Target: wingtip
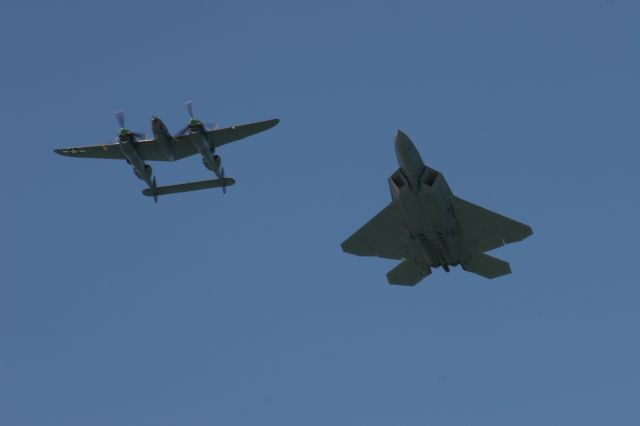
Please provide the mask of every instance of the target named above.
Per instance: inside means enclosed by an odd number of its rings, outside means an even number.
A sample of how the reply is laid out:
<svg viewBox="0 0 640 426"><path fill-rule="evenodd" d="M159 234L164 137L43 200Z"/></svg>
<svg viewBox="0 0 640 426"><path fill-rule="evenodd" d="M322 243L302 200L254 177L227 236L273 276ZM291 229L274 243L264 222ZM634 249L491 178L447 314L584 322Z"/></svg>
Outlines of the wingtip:
<svg viewBox="0 0 640 426"><path fill-rule="evenodd" d="M526 228L527 234L526 232L525 238L529 237L529 236L533 235L533 230L531 226L527 225L527 230Z"/></svg>
<svg viewBox="0 0 640 426"><path fill-rule="evenodd" d="M269 120L269 121L271 125L271 127L274 127L280 123L280 119L276 118L275 118L271 120Z"/></svg>
<svg viewBox="0 0 640 426"><path fill-rule="evenodd" d="M351 254L355 254L354 252L355 250L352 243L349 240L351 239L347 239L340 244L340 247L344 253Z"/></svg>

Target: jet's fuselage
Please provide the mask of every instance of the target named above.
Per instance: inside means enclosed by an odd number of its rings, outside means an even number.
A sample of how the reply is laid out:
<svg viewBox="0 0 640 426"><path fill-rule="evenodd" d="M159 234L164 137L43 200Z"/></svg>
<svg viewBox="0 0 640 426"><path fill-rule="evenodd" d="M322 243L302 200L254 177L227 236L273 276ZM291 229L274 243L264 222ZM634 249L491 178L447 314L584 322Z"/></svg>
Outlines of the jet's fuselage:
<svg viewBox="0 0 640 426"><path fill-rule="evenodd" d="M396 139L396 153L400 169L389 178L390 189L393 203L401 214L405 228L412 245L409 256L419 267L430 266L442 266L447 270L449 265L455 265L460 263L459 252L454 236L456 232L456 221L454 211L451 202L452 193L442 174L424 164L417 150L411 141L404 134L400 133Z"/></svg>

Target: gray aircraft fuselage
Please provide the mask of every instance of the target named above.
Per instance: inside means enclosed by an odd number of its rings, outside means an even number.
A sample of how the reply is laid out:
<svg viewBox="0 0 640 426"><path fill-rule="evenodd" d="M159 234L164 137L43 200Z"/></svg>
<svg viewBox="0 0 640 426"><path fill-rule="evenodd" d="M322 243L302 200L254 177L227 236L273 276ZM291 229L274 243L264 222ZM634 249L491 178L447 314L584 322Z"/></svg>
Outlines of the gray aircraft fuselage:
<svg viewBox="0 0 640 426"><path fill-rule="evenodd" d="M161 151L168 161L175 161L175 158L170 142L175 139L171 134L162 120L155 116L153 116L151 121L151 125L154 137Z"/></svg>
<svg viewBox="0 0 640 426"><path fill-rule="evenodd" d="M453 206L451 200L452 193L443 175L435 170L425 165L414 144L401 132L395 142L395 150L400 169L389 178L389 184L392 202L401 214L406 232L412 246L413 261L423 274L429 274L429 266L442 266L447 272L450 265L455 266L461 263L461 254L460 239L455 237L459 232Z"/></svg>

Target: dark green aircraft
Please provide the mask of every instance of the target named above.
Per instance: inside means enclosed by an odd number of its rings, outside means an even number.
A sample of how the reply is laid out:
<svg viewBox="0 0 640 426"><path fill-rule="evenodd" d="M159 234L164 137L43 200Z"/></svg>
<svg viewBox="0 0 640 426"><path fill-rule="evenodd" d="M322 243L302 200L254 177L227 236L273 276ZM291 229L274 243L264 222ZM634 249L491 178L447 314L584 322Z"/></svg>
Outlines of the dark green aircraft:
<svg viewBox="0 0 640 426"><path fill-rule="evenodd" d="M451 266L461 265L464 270L475 273L487 278L493 278L511 273L510 265L506 262L483 253L509 243L520 241L532 234L532 229L526 225L478 206L455 196L441 173L424 164L415 146L402 131L398 131L395 140L395 149L400 168L388 179L392 200L383 210L340 245L345 252L361 256L374 256L403 261L386 275L390 284L413 286L430 274L432 267L441 267L448 273Z"/></svg>
<svg viewBox="0 0 640 426"><path fill-rule="evenodd" d="M225 177L220 157L215 153L216 148L221 146L267 130L278 124L279 120L275 119L222 128L207 129L203 123L193 117L191 100L186 105L191 118L187 127L176 135L171 134L164 123L156 116L152 116L151 125L154 135L153 139L146 139L142 134L126 129L122 111L116 113L120 129L114 143L102 145L57 149L53 150L58 154L71 157L113 159L124 160L133 167L135 176L146 182L149 188L142 193L157 199L158 195L217 187L222 187L224 192L226 187L231 185L236 181ZM155 179L152 175L152 168L145 161L174 161L200 153L206 168L214 172L218 178L214 180L161 187L157 187Z"/></svg>

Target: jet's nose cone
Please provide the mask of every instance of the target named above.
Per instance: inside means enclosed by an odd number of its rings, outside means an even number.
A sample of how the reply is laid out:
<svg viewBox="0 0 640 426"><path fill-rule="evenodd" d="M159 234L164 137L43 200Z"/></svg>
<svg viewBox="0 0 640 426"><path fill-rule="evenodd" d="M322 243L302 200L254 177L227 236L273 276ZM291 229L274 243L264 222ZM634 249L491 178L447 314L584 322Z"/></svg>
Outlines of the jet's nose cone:
<svg viewBox="0 0 640 426"><path fill-rule="evenodd" d="M403 131L398 129L396 133L395 140L395 147L396 153L398 157L403 156L412 151L416 151L415 146L409 138Z"/></svg>
<svg viewBox="0 0 640 426"><path fill-rule="evenodd" d="M405 133L398 129L395 139L395 146L396 156L401 169L403 170L405 174L410 180L413 183L417 182L424 168L424 164L421 157L414 144Z"/></svg>

